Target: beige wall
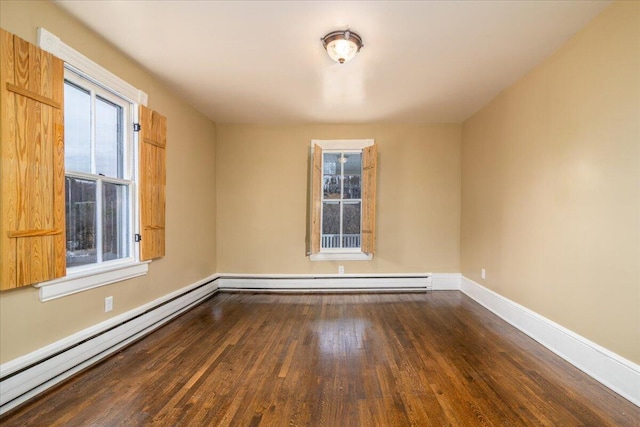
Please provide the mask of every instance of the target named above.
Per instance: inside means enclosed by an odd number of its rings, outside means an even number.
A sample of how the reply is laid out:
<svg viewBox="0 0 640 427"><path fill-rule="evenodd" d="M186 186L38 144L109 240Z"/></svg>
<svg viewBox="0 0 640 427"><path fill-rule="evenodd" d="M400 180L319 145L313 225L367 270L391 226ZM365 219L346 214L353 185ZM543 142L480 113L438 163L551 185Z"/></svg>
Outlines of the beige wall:
<svg viewBox="0 0 640 427"><path fill-rule="evenodd" d="M45 303L39 302L37 289L32 287L0 293L0 362L11 360L78 331L134 308L195 282L215 272L215 189L213 184L215 177L215 125L167 90L158 80L51 3L46 2L4 1L0 2L0 26L30 42L35 44L37 27L42 26L57 35L66 43L127 81L148 93L150 106L168 117L167 202L167 245L165 258L152 262L146 276L84 292ZM103 308L105 296L114 296L114 310L106 315Z"/></svg>
<svg viewBox="0 0 640 427"><path fill-rule="evenodd" d="M319 125L277 126L215 125L172 94L150 74L49 2L0 1L0 26L33 43L38 25L47 28L68 44L149 94L149 106L168 116L167 257L151 263L149 275L45 303L38 301L37 290L31 287L0 293L0 364L190 284L217 271L236 273L337 273L337 265L345 265L347 273L463 272L466 276L633 361L640 364L640 54L640 3L615 3L548 60L461 125ZM310 262L305 255L307 156L310 139L374 138L379 145L378 228L377 254L372 262ZM103 314L104 297L114 295L114 312ZM487 280L480 279L480 268L487 268Z"/></svg>
<svg viewBox="0 0 640 427"><path fill-rule="evenodd" d="M289 126L217 125L217 271L223 273L251 273L256 274L279 273L338 273L338 265L344 265L346 273L454 272L460 271L459 258L460 185L460 125L384 125L311 125ZM362 139L375 138L379 153L377 226L377 253L372 261L311 262L305 254L308 160L310 139Z"/></svg>
<svg viewBox="0 0 640 427"><path fill-rule="evenodd" d="M640 12L640 2L614 3L550 58L463 124L461 258L464 275L636 363L640 362ZM481 267L486 269L486 281L480 278Z"/></svg>

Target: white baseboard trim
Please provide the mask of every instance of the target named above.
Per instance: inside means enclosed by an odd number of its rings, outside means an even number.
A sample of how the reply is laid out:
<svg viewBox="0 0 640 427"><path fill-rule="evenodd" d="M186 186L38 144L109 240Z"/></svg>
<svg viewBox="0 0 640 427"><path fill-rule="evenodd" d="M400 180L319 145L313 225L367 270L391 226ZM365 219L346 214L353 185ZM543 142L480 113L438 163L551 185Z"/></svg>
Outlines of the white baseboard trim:
<svg viewBox="0 0 640 427"><path fill-rule="evenodd" d="M432 290L457 290L459 291L461 287L462 277L461 273L434 273L433 276Z"/></svg>
<svg viewBox="0 0 640 427"><path fill-rule="evenodd" d="M426 291L432 290L433 273L396 274L360 274L328 275L291 274L283 275L261 274L252 275L232 274L221 273L217 282L220 291L251 291L274 292L339 292Z"/></svg>
<svg viewBox="0 0 640 427"><path fill-rule="evenodd" d="M88 328L28 354L0 365L0 415L25 402L29 399L111 354L130 343L151 332L175 317L191 308L216 292L218 275L212 275L193 284L171 293L144 305Z"/></svg>
<svg viewBox="0 0 640 427"><path fill-rule="evenodd" d="M640 407L640 366L542 316L498 294L463 276L461 286L461 291L480 304L596 380L636 405Z"/></svg>

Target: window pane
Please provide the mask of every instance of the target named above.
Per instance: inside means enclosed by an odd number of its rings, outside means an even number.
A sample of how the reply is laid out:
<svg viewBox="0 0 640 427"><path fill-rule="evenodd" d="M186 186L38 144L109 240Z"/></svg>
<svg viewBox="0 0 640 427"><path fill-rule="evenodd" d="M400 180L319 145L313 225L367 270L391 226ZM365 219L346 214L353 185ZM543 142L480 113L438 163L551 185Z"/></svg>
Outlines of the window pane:
<svg viewBox="0 0 640 427"><path fill-rule="evenodd" d="M335 248L340 247L340 202L323 202L322 221L322 248Z"/></svg>
<svg viewBox="0 0 640 427"><path fill-rule="evenodd" d="M91 109L90 104L91 100L90 93L74 85L69 82L65 82L64 89L65 160L65 166L66 170L91 173Z"/></svg>
<svg viewBox="0 0 640 427"><path fill-rule="evenodd" d="M349 203L345 202L343 206L343 247L350 248L356 248L360 247L361 210L361 202Z"/></svg>
<svg viewBox="0 0 640 427"><path fill-rule="evenodd" d="M348 153L344 155L344 182L343 199L361 199L361 181L362 159L362 153Z"/></svg>
<svg viewBox="0 0 640 427"><path fill-rule="evenodd" d="M128 231L127 186L118 184L108 183L103 183L103 218L102 222L103 234L102 238L103 244L103 261L128 257Z"/></svg>
<svg viewBox="0 0 640 427"><path fill-rule="evenodd" d="M67 266L69 267L97 262L96 245L96 182L94 181L70 177L66 177L66 228Z"/></svg>
<svg viewBox="0 0 640 427"><path fill-rule="evenodd" d="M324 199L339 199L341 194L341 180L340 153L323 153L323 171Z"/></svg>
<svg viewBox="0 0 640 427"><path fill-rule="evenodd" d="M96 100L95 112L96 110L96 173L112 177L123 178L123 154L122 131L122 108L98 97Z"/></svg>

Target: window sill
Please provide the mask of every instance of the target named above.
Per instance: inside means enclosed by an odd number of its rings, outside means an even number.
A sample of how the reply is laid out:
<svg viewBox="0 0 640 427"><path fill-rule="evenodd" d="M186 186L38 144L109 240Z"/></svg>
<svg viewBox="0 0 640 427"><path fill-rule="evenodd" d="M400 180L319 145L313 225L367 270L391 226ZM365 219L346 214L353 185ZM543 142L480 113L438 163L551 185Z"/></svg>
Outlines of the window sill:
<svg viewBox="0 0 640 427"><path fill-rule="evenodd" d="M94 288L147 274L149 261L145 262L131 262L131 261L88 270L72 272L64 277L50 281L37 284L33 286L39 289L39 297L41 302L44 302Z"/></svg>
<svg viewBox="0 0 640 427"><path fill-rule="evenodd" d="M364 261L373 259L373 254L366 254L362 252L323 252L319 253L310 255L310 260L313 261Z"/></svg>

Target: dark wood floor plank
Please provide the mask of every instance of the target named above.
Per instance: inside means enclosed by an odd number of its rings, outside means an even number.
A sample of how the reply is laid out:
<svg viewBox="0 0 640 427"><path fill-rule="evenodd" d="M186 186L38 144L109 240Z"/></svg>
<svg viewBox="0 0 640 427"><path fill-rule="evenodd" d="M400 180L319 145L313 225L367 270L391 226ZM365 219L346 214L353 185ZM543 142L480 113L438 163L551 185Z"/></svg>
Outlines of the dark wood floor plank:
<svg viewBox="0 0 640 427"><path fill-rule="evenodd" d="M0 419L2 426L33 425L70 426L204 425L227 426L444 426L639 426L640 409L600 384L457 291L420 294L367 294L337 295L219 294L143 339Z"/></svg>

